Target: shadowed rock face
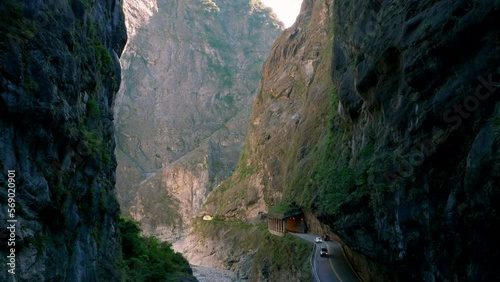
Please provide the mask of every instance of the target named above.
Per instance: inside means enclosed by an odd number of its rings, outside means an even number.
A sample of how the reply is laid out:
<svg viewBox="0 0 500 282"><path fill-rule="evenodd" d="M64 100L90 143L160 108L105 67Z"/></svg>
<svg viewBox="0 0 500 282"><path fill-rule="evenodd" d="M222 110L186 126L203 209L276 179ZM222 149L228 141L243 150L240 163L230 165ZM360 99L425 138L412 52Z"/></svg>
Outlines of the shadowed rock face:
<svg viewBox="0 0 500 282"><path fill-rule="evenodd" d="M340 220L329 220L351 246L371 259L385 258L388 263L387 276L395 280L451 281L458 280L482 281L498 280L498 274L487 260L499 258L497 239L498 235L489 228L500 221L493 203L499 198L500 157L498 83L500 77L499 30L493 26L500 13L500 3L496 1L436 1L410 2L386 1L382 4L354 2L335 4L336 13L333 74L340 99L339 111L345 113L344 119L352 129L350 149L354 154L370 147L372 156L365 159L351 160L351 167L368 161L369 167L365 176L366 184L355 188L364 192L342 203ZM353 24L344 29L345 22Z"/></svg>
<svg viewBox="0 0 500 282"><path fill-rule="evenodd" d="M298 23L279 37L263 68L262 88L255 103L244 156L229 181L213 193L204 210L228 218L253 219L268 206L279 204L295 204L314 215L334 232L357 253L357 266L367 281L491 281L500 279L491 262L499 260L498 233L492 228L499 223L499 215L494 204L499 200L500 168L500 115L498 88L500 78L499 33L495 21L500 15L500 3L495 1L317 1L305 1ZM327 7L326 18L321 16L319 7ZM313 38L323 32L329 36Z"/></svg>
<svg viewBox="0 0 500 282"><path fill-rule="evenodd" d="M121 276L120 264L121 256L116 227L119 208L114 192L115 171L113 119L112 104L120 83L120 67L118 59L127 39L121 1L15 1L5 0L0 2L0 183L7 183L7 170L15 170L15 218L17 222L15 244L7 246L6 219L11 218L7 211L7 188L0 189L0 245L1 281L12 281L6 269L6 251L15 246L16 264L16 280L25 281L119 281Z"/></svg>
<svg viewBox="0 0 500 282"><path fill-rule="evenodd" d="M126 19L130 38L121 61L124 70L121 88L116 102L117 156L118 160L117 179L118 196L123 211L140 221L145 232L172 241L179 239L213 187L230 175L240 154L250 115L250 108L259 84L261 67L271 45L281 28L274 16L260 4L255 1L204 0L176 1L125 1Z"/></svg>

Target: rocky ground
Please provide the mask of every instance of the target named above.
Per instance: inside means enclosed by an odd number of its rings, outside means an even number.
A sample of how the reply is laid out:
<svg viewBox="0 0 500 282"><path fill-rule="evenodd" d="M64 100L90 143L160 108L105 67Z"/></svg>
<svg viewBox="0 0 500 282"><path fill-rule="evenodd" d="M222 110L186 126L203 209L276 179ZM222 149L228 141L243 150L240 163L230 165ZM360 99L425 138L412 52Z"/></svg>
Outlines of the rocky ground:
<svg viewBox="0 0 500 282"><path fill-rule="evenodd" d="M200 266L192 266L193 271L193 275L201 282L230 282L237 281L236 277L235 279L235 274L231 271L213 268Z"/></svg>

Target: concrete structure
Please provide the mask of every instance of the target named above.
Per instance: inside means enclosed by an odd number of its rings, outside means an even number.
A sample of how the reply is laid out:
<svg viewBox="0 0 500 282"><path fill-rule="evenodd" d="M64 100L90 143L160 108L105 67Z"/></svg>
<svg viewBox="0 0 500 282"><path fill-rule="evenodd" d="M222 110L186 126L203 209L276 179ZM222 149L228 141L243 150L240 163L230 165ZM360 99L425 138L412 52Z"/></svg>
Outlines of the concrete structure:
<svg viewBox="0 0 500 282"><path fill-rule="evenodd" d="M203 220L208 221L214 220L213 219L213 217L209 215L204 215L203 218Z"/></svg>
<svg viewBox="0 0 500 282"><path fill-rule="evenodd" d="M268 230L273 234L279 236L283 236L287 232L306 233L306 226L304 214L299 210L296 210L283 213L268 213Z"/></svg>

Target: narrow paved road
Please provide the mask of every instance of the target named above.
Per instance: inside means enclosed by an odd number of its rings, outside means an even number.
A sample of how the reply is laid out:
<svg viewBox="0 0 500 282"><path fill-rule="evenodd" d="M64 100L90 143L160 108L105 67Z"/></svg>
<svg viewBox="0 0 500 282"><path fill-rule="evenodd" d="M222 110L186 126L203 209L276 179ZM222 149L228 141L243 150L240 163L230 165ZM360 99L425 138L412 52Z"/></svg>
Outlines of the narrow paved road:
<svg viewBox="0 0 500 282"><path fill-rule="evenodd" d="M341 246L337 241L328 241L319 243L315 243L313 240L321 235L312 234L290 233L305 240L312 242L316 244L316 253L314 259L314 266L320 282L360 282L353 270L347 261ZM327 247L329 253L329 257L320 257L320 251L321 247Z"/></svg>

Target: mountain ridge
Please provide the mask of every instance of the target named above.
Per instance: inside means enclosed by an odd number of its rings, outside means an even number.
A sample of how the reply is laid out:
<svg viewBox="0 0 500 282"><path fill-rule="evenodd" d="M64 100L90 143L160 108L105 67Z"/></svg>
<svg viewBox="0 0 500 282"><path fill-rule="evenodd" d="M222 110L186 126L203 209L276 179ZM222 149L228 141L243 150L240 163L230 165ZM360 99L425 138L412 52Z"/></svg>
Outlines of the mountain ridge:
<svg viewBox="0 0 500 282"><path fill-rule="evenodd" d="M281 25L273 14L258 1L239 0L235 1L220 0L214 1L152 1L126 2L127 21L130 28L130 39L121 60L124 68L121 89L117 97L115 120L117 131L118 179L117 186L119 200L124 213L131 215L140 222L144 232L175 243L185 235L193 217L212 189L234 169L250 116L249 108L258 86L260 68L271 42L281 29Z"/></svg>
<svg viewBox="0 0 500 282"><path fill-rule="evenodd" d="M486 231L500 220L493 203L498 197L499 170L498 97L494 96L499 75L498 31L492 25L500 9L498 1L475 2L438 0L434 1L338 1L310 0L304 2L297 23L281 35L264 65L261 89L254 105L251 123L244 150L234 174L211 193L200 214L210 214L223 221L264 222L269 208L280 205L301 208L313 230L321 234L331 233L349 247L347 253L365 281L481 281L498 279L498 274L485 259L495 260L499 255L494 231ZM233 242L207 234L206 238L226 244ZM203 240L203 234L196 233L192 240Z"/></svg>

